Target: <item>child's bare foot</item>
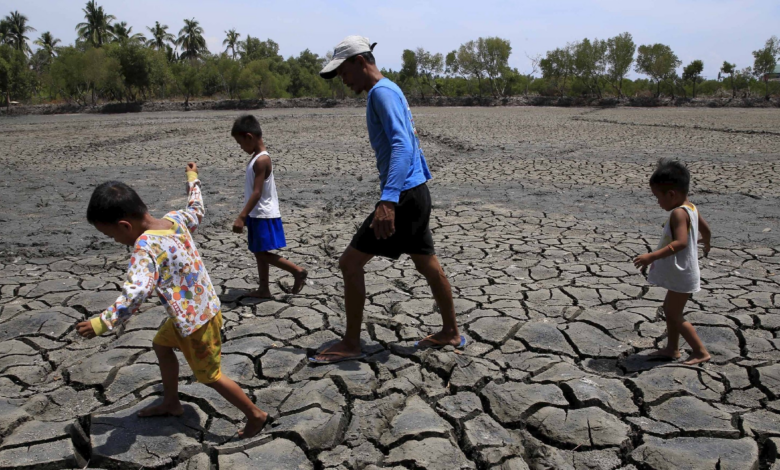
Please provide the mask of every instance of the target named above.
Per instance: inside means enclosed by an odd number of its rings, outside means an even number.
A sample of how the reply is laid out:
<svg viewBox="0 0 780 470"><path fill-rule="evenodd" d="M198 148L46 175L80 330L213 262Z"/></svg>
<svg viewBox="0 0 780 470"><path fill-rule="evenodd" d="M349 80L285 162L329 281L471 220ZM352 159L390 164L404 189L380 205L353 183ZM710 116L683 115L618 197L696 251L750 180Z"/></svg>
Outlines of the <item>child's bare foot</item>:
<svg viewBox="0 0 780 470"><path fill-rule="evenodd" d="M663 348L649 354L648 356L654 359L662 359L675 360L681 357L680 351L677 349Z"/></svg>
<svg viewBox="0 0 780 470"><path fill-rule="evenodd" d="M301 270L303 271L294 275L294 284L292 290L292 294L296 294L300 293L305 285L305 282L309 273L305 270Z"/></svg>
<svg viewBox="0 0 780 470"><path fill-rule="evenodd" d="M176 403L177 404L169 405L164 403L160 405L146 407L137 413L138 417L170 416L174 416L176 417L181 416L184 412L183 408L180 402Z"/></svg>
<svg viewBox="0 0 780 470"><path fill-rule="evenodd" d="M710 354L706 351L702 353L692 353L689 357L684 363L686 365L695 365L703 363L709 361L711 358Z"/></svg>
<svg viewBox="0 0 780 470"><path fill-rule="evenodd" d="M246 294L246 296L254 298L263 299L273 299L273 297L270 291L271 290L257 289Z"/></svg>
<svg viewBox="0 0 780 470"><path fill-rule="evenodd" d="M243 439L247 439L253 437L262 431L268 420L268 414L261 411L262 414L260 416L249 419L244 429L240 430L238 433L239 438Z"/></svg>

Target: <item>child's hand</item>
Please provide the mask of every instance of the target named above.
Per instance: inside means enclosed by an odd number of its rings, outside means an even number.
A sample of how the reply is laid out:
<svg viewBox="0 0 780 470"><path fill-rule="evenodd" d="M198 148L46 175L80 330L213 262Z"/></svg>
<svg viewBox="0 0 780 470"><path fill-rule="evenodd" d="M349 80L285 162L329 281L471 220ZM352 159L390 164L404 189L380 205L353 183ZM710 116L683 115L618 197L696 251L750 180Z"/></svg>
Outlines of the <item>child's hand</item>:
<svg viewBox="0 0 780 470"><path fill-rule="evenodd" d="M711 249L710 240L708 239L700 239L697 243L702 244L703 248L704 256L707 257Z"/></svg>
<svg viewBox="0 0 780 470"><path fill-rule="evenodd" d="M194 162L188 162L186 166L187 167L186 171L189 172L198 172L197 164Z"/></svg>
<svg viewBox="0 0 780 470"><path fill-rule="evenodd" d="M86 321L77 323L77 331L79 335L85 338L90 339L96 337L91 321Z"/></svg>
<svg viewBox="0 0 780 470"><path fill-rule="evenodd" d="M239 217L234 221L232 229L234 233L242 234L244 226L245 225L244 220L240 217Z"/></svg>
<svg viewBox="0 0 780 470"><path fill-rule="evenodd" d="M635 267L643 270L653 262L652 256L649 252L648 254L641 255L635 258L633 262Z"/></svg>

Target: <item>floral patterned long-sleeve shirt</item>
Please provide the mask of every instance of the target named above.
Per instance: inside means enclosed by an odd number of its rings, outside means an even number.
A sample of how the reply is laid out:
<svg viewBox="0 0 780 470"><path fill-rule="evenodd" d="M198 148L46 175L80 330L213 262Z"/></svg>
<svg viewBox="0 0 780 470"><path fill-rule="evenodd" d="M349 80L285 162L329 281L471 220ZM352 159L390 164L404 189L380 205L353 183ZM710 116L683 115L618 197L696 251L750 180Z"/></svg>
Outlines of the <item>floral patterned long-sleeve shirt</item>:
<svg viewBox="0 0 780 470"><path fill-rule="evenodd" d="M132 316L152 293L156 292L181 335L186 338L220 312L221 304L193 240L191 232L197 228L205 212L199 181L196 174L188 174L189 197L187 209L168 213L164 218L172 222L174 226L167 230L148 230L136 240L134 251L129 263L127 277L120 295L115 303L91 321L96 334L101 334L118 326Z"/></svg>

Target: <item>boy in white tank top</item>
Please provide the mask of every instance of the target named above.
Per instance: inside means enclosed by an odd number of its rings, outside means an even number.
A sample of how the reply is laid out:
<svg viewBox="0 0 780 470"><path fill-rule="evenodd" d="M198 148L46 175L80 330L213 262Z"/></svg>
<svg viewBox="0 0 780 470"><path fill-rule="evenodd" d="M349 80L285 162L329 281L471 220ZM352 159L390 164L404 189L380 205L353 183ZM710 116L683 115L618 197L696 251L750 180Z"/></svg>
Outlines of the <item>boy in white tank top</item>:
<svg viewBox="0 0 780 470"><path fill-rule="evenodd" d="M267 299L273 299L269 286L269 264L284 270L294 275L294 284L291 292L296 295L303 289L307 275L307 271L279 255L269 252L286 246L286 242L281 217L273 172L272 162L264 144L260 124L254 116L246 115L237 118L230 133L243 150L252 156L246 168L244 208L233 223L233 232L242 233L245 225L248 230L248 244L257 261L259 278L259 288L247 294L252 297Z"/></svg>
<svg viewBox="0 0 780 470"><path fill-rule="evenodd" d="M638 256L634 261L635 266L643 270L649 265L648 282L668 290L663 306L668 332L667 346L650 355L663 359L676 359L680 358L679 337L683 337L692 349L691 354L685 364L694 365L710 360L710 355L692 325L683 319L683 311L689 297L700 290L700 274L698 260L697 242L702 243L705 256L709 253L711 232L708 224L688 198L690 173L683 163L662 158L650 179L650 187L659 204L664 210L671 211L670 217L665 224L662 238L654 252ZM700 232L703 239L697 239Z"/></svg>

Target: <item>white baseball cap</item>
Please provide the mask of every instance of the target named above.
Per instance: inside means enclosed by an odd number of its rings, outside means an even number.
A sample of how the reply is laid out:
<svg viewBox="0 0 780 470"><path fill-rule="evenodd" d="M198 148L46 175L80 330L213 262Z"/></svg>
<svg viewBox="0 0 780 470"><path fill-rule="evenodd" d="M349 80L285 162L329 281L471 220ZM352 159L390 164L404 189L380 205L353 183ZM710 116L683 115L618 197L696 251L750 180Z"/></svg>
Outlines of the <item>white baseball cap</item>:
<svg viewBox="0 0 780 470"><path fill-rule="evenodd" d="M337 68L346 60L359 54L372 51L376 43L371 44L368 38L362 36L355 35L347 37L338 44L334 49L333 55L330 61L320 72L320 76L326 79L333 79L337 74Z"/></svg>

